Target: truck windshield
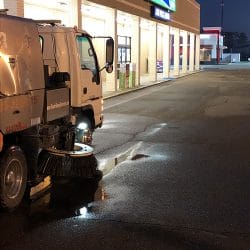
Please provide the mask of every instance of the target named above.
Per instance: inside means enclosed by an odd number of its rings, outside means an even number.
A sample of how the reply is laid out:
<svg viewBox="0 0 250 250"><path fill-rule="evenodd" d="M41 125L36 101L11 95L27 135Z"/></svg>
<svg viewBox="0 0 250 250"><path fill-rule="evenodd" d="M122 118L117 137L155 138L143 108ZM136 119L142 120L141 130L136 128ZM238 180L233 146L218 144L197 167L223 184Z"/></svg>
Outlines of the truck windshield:
<svg viewBox="0 0 250 250"><path fill-rule="evenodd" d="M95 76L97 70L96 63L95 55L93 49L93 48L88 38L83 36L77 36L78 51L79 51L81 67L83 69L88 69L92 71Z"/></svg>

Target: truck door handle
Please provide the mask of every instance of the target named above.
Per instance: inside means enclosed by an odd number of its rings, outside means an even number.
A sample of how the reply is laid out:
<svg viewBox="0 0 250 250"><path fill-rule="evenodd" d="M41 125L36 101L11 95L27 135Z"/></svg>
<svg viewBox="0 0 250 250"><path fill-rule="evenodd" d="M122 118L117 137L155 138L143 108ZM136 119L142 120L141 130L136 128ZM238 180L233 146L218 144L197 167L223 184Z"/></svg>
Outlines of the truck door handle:
<svg viewBox="0 0 250 250"><path fill-rule="evenodd" d="M84 87L83 90L83 94L87 94L87 87Z"/></svg>

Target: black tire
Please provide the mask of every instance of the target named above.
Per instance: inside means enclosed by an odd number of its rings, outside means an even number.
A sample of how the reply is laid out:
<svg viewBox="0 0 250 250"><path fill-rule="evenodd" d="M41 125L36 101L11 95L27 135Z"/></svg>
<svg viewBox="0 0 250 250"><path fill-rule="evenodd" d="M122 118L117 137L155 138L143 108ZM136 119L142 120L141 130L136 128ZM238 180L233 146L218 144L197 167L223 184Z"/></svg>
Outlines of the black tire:
<svg viewBox="0 0 250 250"><path fill-rule="evenodd" d="M27 165L25 157L21 149L16 146L12 146L5 151L1 159L0 164L0 205L2 209L7 210L11 210L18 206L21 202L25 192L27 180Z"/></svg>

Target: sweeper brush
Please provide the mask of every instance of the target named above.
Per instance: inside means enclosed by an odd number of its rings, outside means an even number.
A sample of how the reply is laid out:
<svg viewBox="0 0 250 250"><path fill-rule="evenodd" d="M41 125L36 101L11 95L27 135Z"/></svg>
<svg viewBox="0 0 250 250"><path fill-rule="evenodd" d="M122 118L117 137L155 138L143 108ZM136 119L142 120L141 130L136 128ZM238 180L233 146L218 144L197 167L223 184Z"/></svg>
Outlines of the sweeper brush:
<svg viewBox="0 0 250 250"><path fill-rule="evenodd" d="M80 177L88 179L93 178L101 178L101 171L99 171L97 167L98 167L97 160L93 154L93 150L90 146L78 143L75 143L74 150L72 151L68 151L58 150L54 148L47 149L42 151L39 156L38 173L40 175L47 176L47 175L59 177Z"/></svg>

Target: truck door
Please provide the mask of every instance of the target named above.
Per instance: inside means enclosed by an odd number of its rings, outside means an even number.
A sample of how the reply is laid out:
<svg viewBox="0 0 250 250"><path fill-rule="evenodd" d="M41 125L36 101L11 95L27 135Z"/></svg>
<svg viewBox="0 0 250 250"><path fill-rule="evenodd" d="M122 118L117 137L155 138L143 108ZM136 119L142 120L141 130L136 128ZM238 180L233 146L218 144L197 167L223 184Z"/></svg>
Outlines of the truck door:
<svg viewBox="0 0 250 250"><path fill-rule="evenodd" d="M102 97L102 90L98 64L97 57L95 52L91 41L89 37L85 36L77 36L77 40L78 50L80 58L81 71L80 76L81 74L82 93L81 102L84 103L88 102L92 103L93 101L93 105L95 105L97 101L98 103Z"/></svg>

